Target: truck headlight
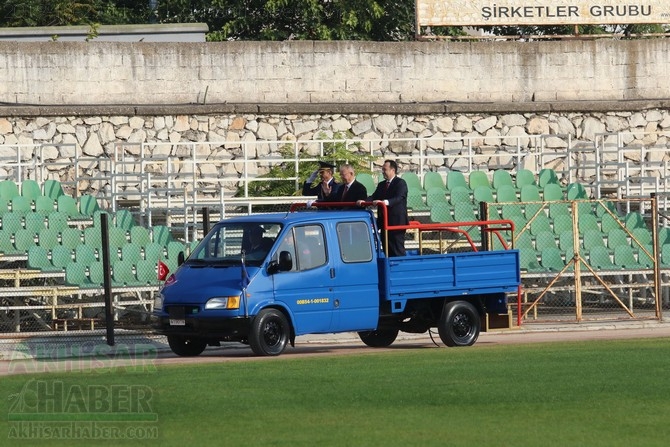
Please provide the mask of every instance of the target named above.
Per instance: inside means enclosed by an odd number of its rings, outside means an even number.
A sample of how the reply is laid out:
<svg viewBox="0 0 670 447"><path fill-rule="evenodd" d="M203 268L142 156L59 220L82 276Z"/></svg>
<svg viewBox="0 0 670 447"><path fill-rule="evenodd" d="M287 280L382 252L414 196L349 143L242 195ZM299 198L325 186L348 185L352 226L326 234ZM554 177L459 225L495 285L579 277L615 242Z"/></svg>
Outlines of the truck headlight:
<svg viewBox="0 0 670 447"><path fill-rule="evenodd" d="M161 294L157 294L154 299L153 307L154 311L158 311L162 310L163 304L163 298Z"/></svg>
<svg viewBox="0 0 670 447"><path fill-rule="evenodd" d="M208 300L205 306L205 309L239 309L240 305L240 296L230 296L226 297L215 297Z"/></svg>

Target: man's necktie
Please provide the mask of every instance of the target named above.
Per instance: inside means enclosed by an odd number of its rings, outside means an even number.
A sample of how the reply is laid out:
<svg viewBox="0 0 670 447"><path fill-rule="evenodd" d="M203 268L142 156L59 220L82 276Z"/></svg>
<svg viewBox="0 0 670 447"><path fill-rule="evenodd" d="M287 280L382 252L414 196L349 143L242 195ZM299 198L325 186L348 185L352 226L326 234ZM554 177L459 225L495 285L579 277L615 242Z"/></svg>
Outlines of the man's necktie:
<svg viewBox="0 0 670 447"><path fill-rule="evenodd" d="M345 186L342 196L342 198L343 200L346 195L349 189L349 185L347 185Z"/></svg>

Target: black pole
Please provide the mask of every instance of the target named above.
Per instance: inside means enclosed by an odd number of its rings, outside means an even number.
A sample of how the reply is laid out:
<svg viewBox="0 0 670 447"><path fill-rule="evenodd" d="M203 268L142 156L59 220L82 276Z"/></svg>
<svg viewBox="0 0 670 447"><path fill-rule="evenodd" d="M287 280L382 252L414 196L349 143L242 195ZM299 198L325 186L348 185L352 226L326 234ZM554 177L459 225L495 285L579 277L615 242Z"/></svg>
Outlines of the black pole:
<svg viewBox="0 0 670 447"><path fill-rule="evenodd" d="M209 210L206 206L202 208L203 221L202 226L203 224L203 237L209 233L210 229L210 223Z"/></svg>
<svg viewBox="0 0 670 447"><path fill-rule="evenodd" d="M102 248L102 257L104 276L104 283L103 281L105 304L105 310L106 330L107 344L112 347L115 344L114 339L114 329L113 312L111 286L111 272L110 265L109 242L108 221L108 217L107 213L102 213L100 216Z"/></svg>
<svg viewBox="0 0 670 447"><path fill-rule="evenodd" d="M485 230L485 226L480 226L481 234L481 243L482 251L487 251L490 249L489 242L489 232ZM488 214L487 203L482 200L479 204L479 220L488 220Z"/></svg>

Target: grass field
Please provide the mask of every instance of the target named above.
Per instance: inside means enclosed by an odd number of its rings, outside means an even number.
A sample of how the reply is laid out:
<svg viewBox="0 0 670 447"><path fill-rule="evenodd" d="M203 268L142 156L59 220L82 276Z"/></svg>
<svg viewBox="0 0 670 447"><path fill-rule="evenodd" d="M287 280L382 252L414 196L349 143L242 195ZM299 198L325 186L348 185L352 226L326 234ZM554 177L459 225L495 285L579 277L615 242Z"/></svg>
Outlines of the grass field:
<svg viewBox="0 0 670 447"><path fill-rule="evenodd" d="M255 361L164 367L138 372L131 368L51 374L2 377L0 387L3 403L0 427L0 445L91 445L91 440L46 440L45 432L16 430L14 403L18 395L43 418L46 413L84 414L84 420L97 413L104 424L123 426L121 422L108 422L113 414L152 414L156 420L123 424L144 424L157 440L107 440L100 445L223 446L263 445L278 446L426 446L667 446L670 439L670 339L631 340L486 346L462 349L427 348L331 357L284 357ZM134 390L140 394L141 408L132 408ZM111 402L119 408L106 408L100 402ZM99 430L100 437L119 437ZM114 393L118 391L116 398L106 398L104 392ZM42 404L30 401L43 394ZM12 439L18 435L34 439Z"/></svg>

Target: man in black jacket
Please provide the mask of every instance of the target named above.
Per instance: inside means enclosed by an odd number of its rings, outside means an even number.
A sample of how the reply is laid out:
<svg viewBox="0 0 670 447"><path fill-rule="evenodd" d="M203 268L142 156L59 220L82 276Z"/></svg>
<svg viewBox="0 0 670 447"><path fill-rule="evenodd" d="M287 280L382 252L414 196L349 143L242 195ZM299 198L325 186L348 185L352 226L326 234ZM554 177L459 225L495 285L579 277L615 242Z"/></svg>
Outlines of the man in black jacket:
<svg viewBox="0 0 670 447"><path fill-rule="evenodd" d="M389 226L402 225L409 225L409 220L407 210L407 202L408 188L406 182L397 175L397 163L393 160L385 160L382 170L384 181L379 183L375 191L368 199L376 205L380 202L384 202L387 207L388 216L387 218ZM388 257L403 256L406 254L404 245L404 241L406 230L394 230L388 232ZM382 242L386 250L386 241L384 235L384 221L381 215L378 218L378 225L382 232Z"/></svg>
<svg viewBox="0 0 670 447"><path fill-rule="evenodd" d="M325 162L320 161L318 170L314 171L304 184L302 192L303 196L317 196L317 200L322 201L327 199L332 193L336 191L339 184L334 180L333 175L335 165ZM313 187L311 185L316 179L318 174L321 179L319 183Z"/></svg>
<svg viewBox="0 0 670 447"><path fill-rule="evenodd" d="M326 201L337 202L357 202L360 200L366 200L368 195L366 188L364 185L356 180L355 173L353 166L349 164L343 164L340 168L341 183L337 191L330 196Z"/></svg>

